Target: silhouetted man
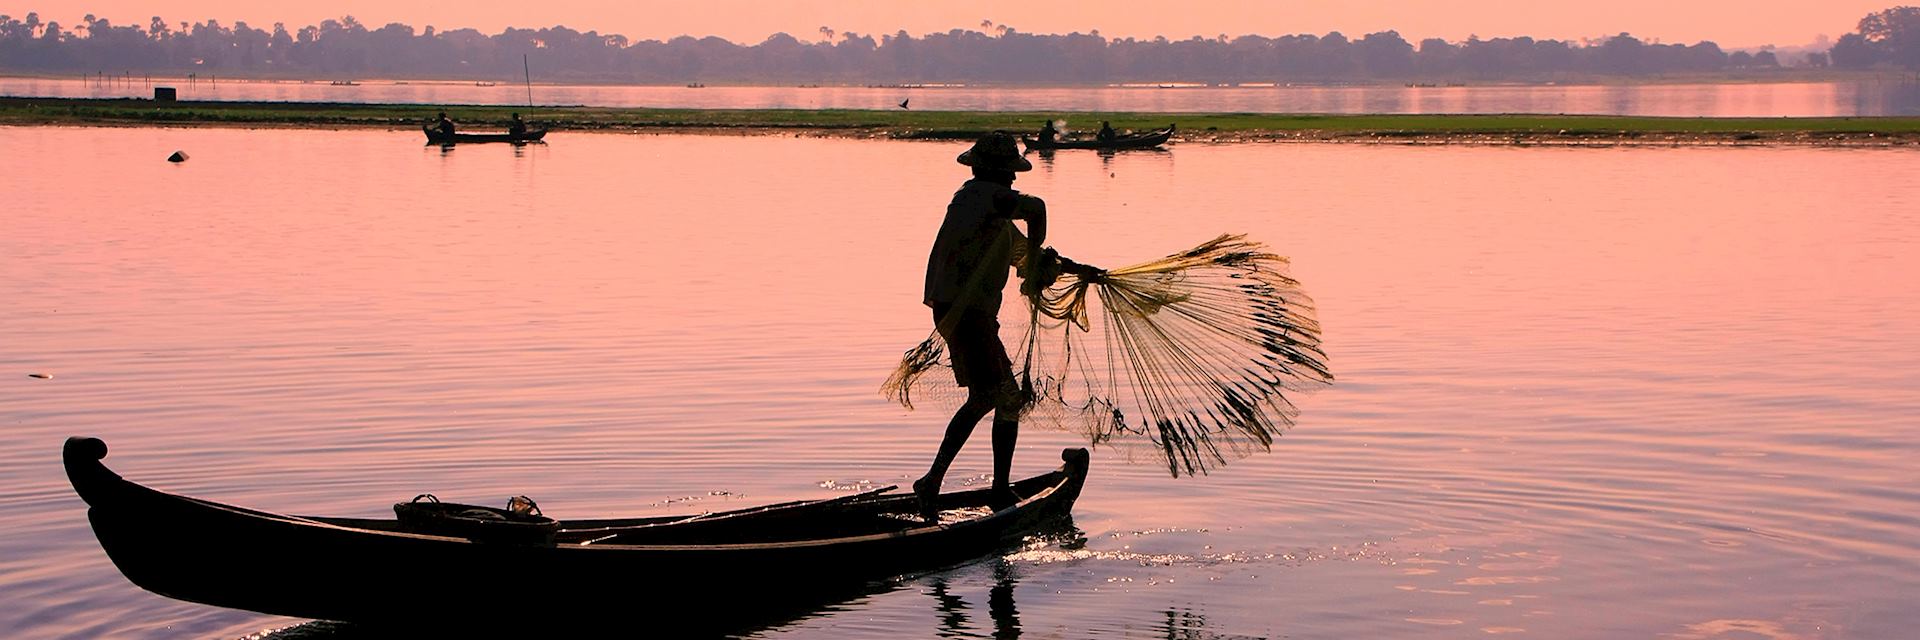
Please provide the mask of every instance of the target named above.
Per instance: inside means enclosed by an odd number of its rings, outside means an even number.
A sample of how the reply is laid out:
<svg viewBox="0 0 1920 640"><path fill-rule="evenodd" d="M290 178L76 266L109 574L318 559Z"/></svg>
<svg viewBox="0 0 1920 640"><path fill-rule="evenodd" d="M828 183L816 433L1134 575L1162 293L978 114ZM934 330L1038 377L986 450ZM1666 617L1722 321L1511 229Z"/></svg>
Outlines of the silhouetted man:
<svg viewBox="0 0 1920 640"><path fill-rule="evenodd" d="M527 126L518 113L513 113L508 128L510 134L516 136L525 134L527 130Z"/></svg>
<svg viewBox="0 0 1920 640"><path fill-rule="evenodd" d="M1043 125L1039 133L1038 138L1042 143L1051 143L1055 142L1059 134L1052 120L1048 120Z"/></svg>
<svg viewBox="0 0 1920 640"><path fill-rule="evenodd" d="M439 112L437 127L442 134L451 135L455 132L455 126L445 112Z"/></svg>
<svg viewBox="0 0 1920 640"><path fill-rule="evenodd" d="M1113 140L1118 136L1108 121L1102 121L1102 125L1096 136L1099 141L1105 142Z"/></svg>
<svg viewBox="0 0 1920 640"><path fill-rule="evenodd" d="M931 251L925 282L925 303L932 308L937 331L947 345L957 383L968 390L967 399L951 419L929 471L912 486L930 520L933 515L932 502L949 467L981 418L993 411L993 504L998 508L1018 501L1008 484L1018 428L1018 414L1024 402L1012 371L1012 364L999 335L998 313L1010 268L1029 262L1025 256L1040 256L1046 232L1046 212L1044 200L1011 189L1016 175L1033 167L1021 154L1013 136L1000 131L979 139L969 150L956 157L959 163L972 168L973 177L954 194ZM1029 290L1049 284L1029 278L1023 288ZM1028 233L1024 237L1011 221L1025 220Z"/></svg>

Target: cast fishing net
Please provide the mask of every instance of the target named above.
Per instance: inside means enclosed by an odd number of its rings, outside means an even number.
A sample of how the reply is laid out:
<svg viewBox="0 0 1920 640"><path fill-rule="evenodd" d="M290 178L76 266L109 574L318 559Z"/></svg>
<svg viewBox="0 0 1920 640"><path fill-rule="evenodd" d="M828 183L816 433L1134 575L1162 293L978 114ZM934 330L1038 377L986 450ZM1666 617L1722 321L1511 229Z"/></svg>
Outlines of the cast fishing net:
<svg viewBox="0 0 1920 640"><path fill-rule="evenodd" d="M1103 270L1070 263L1050 287L1026 295L1025 323L1010 323L1006 331L1022 334L1018 341L1006 341L1018 384L1021 416L1026 421L1081 432L1094 446L1113 446L1163 460L1172 475L1204 473L1228 461L1270 449L1274 438L1293 423L1299 412L1288 396L1332 382L1311 300L1285 272L1288 260L1239 235L1224 235L1189 250L1130 267ZM915 399L953 400L965 395L949 376L926 374L952 365L938 331L907 352L882 391L911 409Z"/></svg>

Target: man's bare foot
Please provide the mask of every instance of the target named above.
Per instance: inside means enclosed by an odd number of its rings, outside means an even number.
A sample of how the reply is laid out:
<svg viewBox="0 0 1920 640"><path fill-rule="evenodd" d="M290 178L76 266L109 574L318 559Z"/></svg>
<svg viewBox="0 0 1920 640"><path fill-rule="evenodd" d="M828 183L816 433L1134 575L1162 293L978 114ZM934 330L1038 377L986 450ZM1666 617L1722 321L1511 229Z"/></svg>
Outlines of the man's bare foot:
<svg viewBox="0 0 1920 640"><path fill-rule="evenodd" d="M936 504L940 488L940 482L924 477L913 482L912 487L917 501L921 516L930 523L937 523L939 510Z"/></svg>

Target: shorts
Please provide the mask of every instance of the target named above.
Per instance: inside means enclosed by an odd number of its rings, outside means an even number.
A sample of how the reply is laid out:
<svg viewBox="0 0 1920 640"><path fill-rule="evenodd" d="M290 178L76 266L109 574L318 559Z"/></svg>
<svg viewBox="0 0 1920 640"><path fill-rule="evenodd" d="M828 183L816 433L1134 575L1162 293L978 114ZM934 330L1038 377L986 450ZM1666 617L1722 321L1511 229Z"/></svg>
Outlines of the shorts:
<svg viewBox="0 0 1920 640"><path fill-rule="evenodd" d="M950 325L943 322L952 309L952 304L936 303L933 308L936 329L947 345L955 378L959 386L972 388L976 386L993 391L1013 383L1012 363L999 336L1000 327L996 315L971 310L965 311Z"/></svg>

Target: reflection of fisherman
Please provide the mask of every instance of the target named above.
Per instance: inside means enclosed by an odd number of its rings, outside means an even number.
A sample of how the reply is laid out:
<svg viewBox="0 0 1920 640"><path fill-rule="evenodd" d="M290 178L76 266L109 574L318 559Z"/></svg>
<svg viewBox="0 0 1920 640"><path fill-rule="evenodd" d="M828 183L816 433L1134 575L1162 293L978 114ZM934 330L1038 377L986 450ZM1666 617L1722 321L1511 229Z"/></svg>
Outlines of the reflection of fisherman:
<svg viewBox="0 0 1920 640"><path fill-rule="evenodd" d="M1038 256L1047 230L1045 201L1010 188L1017 172L1031 170L1032 164L1022 157L1013 136L1000 131L979 139L972 148L958 156L957 162L972 167L973 177L954 194L931 251L925 283L925 303L932 307L937 331L948 347L956 381L969 390L966 401L953 416L928 473L913 484L924 511L932 512L931 499L938 494L944 475L980 419L993 411L993 505L1002 507L1018 501L1009 486L1010 469L1018 428L1018 413L1023 401L1012 371L1012 363L999 336L998 313L1009 267L1040 262L1023 260L1027 256ZM1049 285L1034 277L1023 284L1023 292ZM1026 221L1028 235L1023 236L1011 222L1016 219ZM1033 275L1023 268L1023 278Z"/></svg>
<svg viewBox="0 0 1920 640"><path fill-rule="evenodd" d="M447 135L451 135L455 133L455 125L444 111L438 113L437 124L437 128L440 133Z"/></svg>
<svg viewBox="0 0 1920 640"><path fill-rule="evenodd" d="M1044 143L1050 143L1055 142L1059 134L1052 120L1048 120L1043 125L1038 135L1038 139Z"/></svg>
<svg viewBox="0 0 1920 640"><path fill-rule="evenodd" d="M1108 121L1102 121L1102 125L1096 137L1100 142L1107 142L1113 140L1118 136Z"/></svg>
<svg viewBox="0 0 1920 640"><path fill-rule="evenodd" d="M518 113L513 113L508 128L508 132L512 135L517 136L525 134L527 130L526 124Z"/></svg>

